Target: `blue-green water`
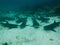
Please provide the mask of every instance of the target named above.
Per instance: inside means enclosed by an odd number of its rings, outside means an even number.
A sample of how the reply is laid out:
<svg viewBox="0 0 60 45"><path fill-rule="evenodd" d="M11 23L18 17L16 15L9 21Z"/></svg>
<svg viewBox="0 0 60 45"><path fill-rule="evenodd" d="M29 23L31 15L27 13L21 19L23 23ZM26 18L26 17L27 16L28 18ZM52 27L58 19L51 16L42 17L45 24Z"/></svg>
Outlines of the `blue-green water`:
<svg viewBox="0 0 60 45"><path fill-rule="evenodd" d="M0 45L60 45L60 0L0 0Z"/></svg>
<svg viewBox="0 0 60 45"><path fill-rule="evenodd" d="M59 0L0 0L0 10L2 10L2 11L11 11L11 10L14 10L14 11L22 11L22 10L25 10L26 11L26 10L33 10L34 9L35 10L36 8L44 8L44 7L49 6L49 7L56 6L60 5L60 1ZM39 5L40 7L38 7ZM37 6L38 5L38 6ZM36 6L37 6L37 7Z"/></svg>

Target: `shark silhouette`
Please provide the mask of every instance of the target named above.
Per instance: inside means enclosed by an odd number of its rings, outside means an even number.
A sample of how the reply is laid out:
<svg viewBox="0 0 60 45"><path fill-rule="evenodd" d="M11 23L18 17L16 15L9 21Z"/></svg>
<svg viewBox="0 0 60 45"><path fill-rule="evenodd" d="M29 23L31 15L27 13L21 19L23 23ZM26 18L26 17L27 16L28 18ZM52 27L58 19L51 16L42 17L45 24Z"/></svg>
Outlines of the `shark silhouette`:
<svg viewBox="0 0 60 45"><path fill-rule="evenodd" d="M31 25L35 28L39 28L40 25L39 24L36 20L35 18L32 18L33 25Z"/></svg>
<svg viewBox="0 0 60 45"><path fill-rule="evenodd" d="M20 26L21 29L25 28L27 25L26 26L27 18L25 18L22 22L22 24Z"/></svg>
<svg viewBox="0 0 60 45"><path fill-rule="evenodd" d="M7 22L5 23L1 22L0 24L4 27L6 27L10 29L15 28L17 28L19 26L15 24L11 24Z"/></svg>
<svg viewBox="0 0 60 45"><path fill-rule="evenodd" d="M0 22L6 22L8 20L14 20L14 18L10 17L0 17Z"/></svg>
<svg viewBox="0 0 60 45"><path fill-rule="evenodd" d="M16 23L20 23L24 21L26 18L19 18L16 22Z"/></svg>
<svg viewBox="0 0 60 45"><path fill-rule="evenodd" d="M55 22L54 20L54 23L44 26L44 30L48 31L52 30L51 31L57 32L53 29L59 26L60 22Z"/></svg>
<svg viewBox="0 0 60 45"><path fill-rule="evenodd" d="M40 16L40 18L36 18L42 22L48 22L49 20L49 18L47 18Z"/></svg>

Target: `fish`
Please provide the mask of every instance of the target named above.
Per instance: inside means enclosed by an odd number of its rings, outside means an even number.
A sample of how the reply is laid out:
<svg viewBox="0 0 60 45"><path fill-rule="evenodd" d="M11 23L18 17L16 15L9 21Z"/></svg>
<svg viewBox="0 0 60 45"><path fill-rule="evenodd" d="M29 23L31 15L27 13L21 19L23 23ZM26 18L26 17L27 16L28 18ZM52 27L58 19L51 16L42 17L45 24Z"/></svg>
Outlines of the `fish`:
<svg viewBox="0 0 60 45"><path fill-rule="evenodd" d="M40 16L40 18L36 18L42 22L47 22L51 19L47 18Z"/></svg>
<svg viewBox="0 0 60 45"><path fill-rule="evenodd" d="M4 22L6 23L1 22L0 24L4 27L6 27L10 29L15 28L19 27L18 26L17 24L11 24L8 22Z"/></svg>
<svg viewBox="0 0 60 45"><path fill-rule="evenodd" d="M25 18L20 18L16 20L16 23L20 23L24 21Z"/></svg>
<svg viewBox="0 0 60 45"><path fill-rule="evenodd" d="M54 23L44 26L44 30L49 31L51 30L52 31L56 32L54 29L60 25L60 22L58 22L54 21Z"/></svg>
<svg viewBox="0 0 60 45"><path fill-rule="evenodd" d="M39 28L40 24L37 22L35 18L32 18L33 25L31 26L35 28Z"/></svg>
<svg viewBox="0 0 60 45"><path fill-rule="evenodd" d="M14 18L8 17L0 17L0 22L6 22L8 20L9 21L10 20L14 20Z"/></svg>
<svg viewBox="0 0 60 45"><path fill-rule="evenodd" d="M17 18L16 23L20 23L24 21L26 18L22 18L18 16L16 16L16 20Z"/></svg>
<svg viewBox="0 0 60 45"><path fill-rule="evenodd" d="M26 25L27 21L27 18L25 18L20 26L21 29L25 28L27 26L29 25Z"/></svg>

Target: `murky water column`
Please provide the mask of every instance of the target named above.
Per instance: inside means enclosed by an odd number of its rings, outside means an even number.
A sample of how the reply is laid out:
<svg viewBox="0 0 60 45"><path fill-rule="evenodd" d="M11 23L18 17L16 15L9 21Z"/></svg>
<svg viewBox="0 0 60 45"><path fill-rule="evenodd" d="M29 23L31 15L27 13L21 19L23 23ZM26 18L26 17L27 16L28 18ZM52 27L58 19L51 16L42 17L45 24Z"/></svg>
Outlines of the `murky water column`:
<svg viewBox="0 0 60 45"><path fill-rule="evenodd" d="M60 1L58 0L48 0L50 1L46 0L36 0L38 1L34 0L0 0L0 45L60 45Z"/></svg>

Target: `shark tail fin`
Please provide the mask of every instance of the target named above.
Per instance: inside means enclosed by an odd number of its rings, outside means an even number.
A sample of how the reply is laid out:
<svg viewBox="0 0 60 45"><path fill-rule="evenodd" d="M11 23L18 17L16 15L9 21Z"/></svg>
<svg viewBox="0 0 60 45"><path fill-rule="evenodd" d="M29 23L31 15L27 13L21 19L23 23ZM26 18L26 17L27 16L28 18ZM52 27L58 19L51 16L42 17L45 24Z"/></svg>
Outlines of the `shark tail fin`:
<svg viewBox="0 0 60 45"><path fill-rule="evenodd" d="M56 32L56 30L51 30L54 32Z"/></svg>

